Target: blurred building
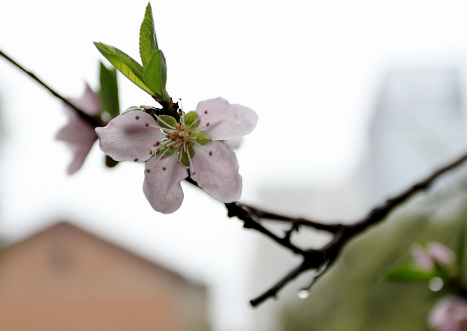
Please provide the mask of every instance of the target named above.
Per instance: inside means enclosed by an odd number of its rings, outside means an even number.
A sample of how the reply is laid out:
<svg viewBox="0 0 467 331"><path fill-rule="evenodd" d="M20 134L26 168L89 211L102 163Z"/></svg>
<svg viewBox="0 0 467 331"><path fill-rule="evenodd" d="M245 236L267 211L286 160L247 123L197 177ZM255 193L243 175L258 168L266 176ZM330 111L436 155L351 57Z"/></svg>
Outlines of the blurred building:
<svg viewBox="0 0 467 331"><path fill-rule="evenodd" d="M194 285L175 273L68 223L61 222L4 249L0 256L0 330L68 331L137 330L164 331L209 330L206 315L206 292L204 286Z"/></svg>

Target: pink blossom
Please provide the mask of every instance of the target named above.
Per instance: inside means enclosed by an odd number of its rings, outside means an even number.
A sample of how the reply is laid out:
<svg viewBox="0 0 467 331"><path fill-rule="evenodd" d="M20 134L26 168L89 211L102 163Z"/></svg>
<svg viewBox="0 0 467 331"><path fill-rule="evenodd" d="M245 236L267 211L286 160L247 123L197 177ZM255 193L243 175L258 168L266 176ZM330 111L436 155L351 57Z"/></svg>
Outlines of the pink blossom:
<svg viewBox="0 0 467 331"><path fill-rule="evenodd" d="M467 301L463 299L458 297L451 296L442 299L434 306L430 313L428 318L428 322L429 326L436 330L441 331L467 331Z"/></svg>
<svg viewBox="0 0 467 331"><path fill-rule="evenodd" d="M438 242L432 241L427 243L425 247L423 247L419 244L414 245L411 252L414 263L421 268L428 271L432 271L435 267L435 263L446 267L451 270L455 269L455 264L456 258L452 251L448 247Z"/></svg>
<svg viewBox="0 0 467 331"><path fill-rule="evenodd" d="M435 266L433 261L426 251L422 248L420 244L414 244L414 245L411 250L411 252L412 258L416 265L420 268L427 271L431 271L433 270Z"/></svg>
<svg viewBox="0 0 467 331"><path fill-rule="evenodd" d="M68 174L72 174L79 170L83 164L85 159L97 138L94 127L80 118L69 106L65 105L64 109L70 118L68 124L59 131L56 136L56 139L67 142L74 154L74 158L68 168ZM98 116L101 112L101 108L98 97L86 83L86 88L84 94L80 99L70 98L67 100L80 109L89 116Z"/></svg>
<svg viewBox="0 0 467 331"><path fill-rule="evenodd" d="M441 264L448 265L452 265L456 262L456 258L453 252L448 248L444 245L438 242L433 241L428 243L428 254L436 261Z"/></svg>
<svg viewBox="0 0 467 331"><path fill-rule="evenodd" d="M221 97L200 102L195 112L184 113L177 123L173 117L161 115L155 119L141 108L135 107L110 121L106 127L96 129L102 151L117 161L132 160L136 162L146 162L143 190L149 202L154 209L163 213L172 213L180 207L184 197L180 182L189 176L210 195L223 202L232 202L240 199L242 187L242 179L238 172L239 168L235 153L220 141L239 138L251 132L256 127L257 117L255 112L245 106L231 104Z"/></svg>

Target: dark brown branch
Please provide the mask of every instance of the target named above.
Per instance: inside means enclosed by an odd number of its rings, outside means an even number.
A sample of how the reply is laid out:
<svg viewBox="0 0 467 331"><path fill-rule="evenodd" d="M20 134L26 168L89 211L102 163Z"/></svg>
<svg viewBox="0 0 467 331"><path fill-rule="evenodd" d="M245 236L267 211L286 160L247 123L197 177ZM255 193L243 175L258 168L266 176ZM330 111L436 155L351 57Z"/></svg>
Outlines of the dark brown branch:
<svg viewBox="0 0 467 331"><path fill-rule="evenodd" d="M33 73L27 70L26 69L4 53L4 52L0 50L0 55L19 69L28 75L37 82L45 88L54 96L59 99L74 110L77 115L82 119L90 124L91 126L96 127L104 126L104 123L98 119L92 117L88 115L79 108L74 105L45 83L40 79Z"/></svg>
<svg viewBox="0 0 467 331"><path fill-rule="evenodd" d="M280 244L296 253L303 256L303 260L301 264L285 275L282 279L261 295L250 301L252 306L257 306L269 298L276 297L277 293L288 283L293 279L305 271L310 269L314 269L318 270L321 266L326 265L326 269L314 279L316 280L324 274L334 262L345 245L355 236L361 233L368 228L384 220L390 213L417 193L430 187L433 182L440 176L458 166L467 160L467 154L465 154L451 163L435 171L426 178L394 197L389 199L379 206L370 211L366 216L352 224L344 225L338 223L332 224L324 224L299 218L294 218L272 213L235 202L236 203L225 204L228 210L229 217L236 217L244 222L244 227L254 229L268 236ZM334 234L333 239L326 245L318 250L302 250L293 245L290 241L290 238L294 229L298 229L299 225L310 226L319 230L324 230ZM265 228L259 224L259 218L264 218L288 222L292 222L292 228L287 231L284 238L280 238L271 233Z"/></svg>
<svg viewBox="0 0 467 331"><path fill-rule="evenodd" d="M464 154L456 160L449 164L435 171L425 179L413 185L413 186L394 197L387 200L382 206L374 208L368 215L361 220L350 226L355 227L354 231L361 232L360 228L365 228L382 220L383 219L398 206L407 200L416 193L429 187L439 176L460 165L467 160L467 154Z"/></svg>
<svg viewBox="0 0 467 331"><path fill-rule="evenodd" d="M265 211L248 205L247 207L259 218L262 218L270 220L282 221L287 222L291 222L297 225L302 225L312 227L318 230L326 231L331 233L335 233L340 227L340 223L333 224L329 224L308 220L301 218L294 218Z"/></svg>
<svg viewBox="0 0 467 331"><path fill-rule="evenodd" d="M306 270L308 270L304 260L300 265L290 271L286 276L273 286L261 295L254 299L250 300L250 304L254 307L258 305L264 301L269 298L275 298L278 291L290 281Z"/></svg>
<svg viewBox="0 0 467 331"><path fill-rule="evenodd" d="M271 232L259 223L259 220L256 216L248 207L237 202L227 203L225 205L228 211L228 217L236 217L244 222L244 228L254 229L264 234L283 246L289 249L296 254L299 254L304 256L308 254L307 252L299 248L291 243L289 238L286 236L282 238L277 236Z"/></svg>

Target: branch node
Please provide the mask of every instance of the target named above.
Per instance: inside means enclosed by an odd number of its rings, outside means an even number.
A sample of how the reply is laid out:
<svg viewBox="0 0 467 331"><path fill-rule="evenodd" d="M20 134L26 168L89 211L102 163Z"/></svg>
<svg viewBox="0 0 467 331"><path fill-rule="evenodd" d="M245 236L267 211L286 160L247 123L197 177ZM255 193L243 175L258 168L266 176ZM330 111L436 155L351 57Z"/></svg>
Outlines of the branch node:
<svg viewBox="0 0 467 331"><path fill-rule="evenodd" d="M284 240L288 241L290 244L291 240L291 236L294 231L299 232L300 225L299 220L293 220L291 221L292 225L290 229L283 232L285 233Z"/></svg>

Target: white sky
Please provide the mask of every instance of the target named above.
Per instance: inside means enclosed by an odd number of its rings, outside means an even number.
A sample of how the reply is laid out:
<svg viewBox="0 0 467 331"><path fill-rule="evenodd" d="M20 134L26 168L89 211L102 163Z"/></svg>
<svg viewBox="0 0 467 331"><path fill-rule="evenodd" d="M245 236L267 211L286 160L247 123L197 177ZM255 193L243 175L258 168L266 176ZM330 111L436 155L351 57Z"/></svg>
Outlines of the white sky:
<svg viewBox="0 0 467 331"><path fill-rule="evenodd" d="M252 203L258 202L257 189L265 183L314 184L331 184L346 178L357 165L363 153L370 111L375 102L387 66L442 66L454 62L462 68L467 57L467 6L464 1L268 1L264 0L206 1L169 0L152 2L159 45L166 55L168 67L168 90L173 98L182 98L185 110L194 109L198 101L220 96L253 109L260 115L257 129L245 139L241 150L237 153L244 182L243 200ZM212 312L214 324L218 331L250 330L251 314L247 301L254 295L244 290L247 279L247 253L256 235L243 230L239 221L226 219L223 205L185 184L185 200L180 210L173 215L165 216L154 212L146 201L141 189L143 174L141 165L125 163L110 171L103 166L101 152L95 147L81 171L72 177L65 175L71 156L65 145L54 140L55 133L67 122L61 104L36 83L0 58L0 94L3 128L6 136L1 156L0 231L10 238L20 238L59 219L68 219L154 259L196 280L204 281L214 286ZM79 97L84 89L83 80L97 87L97 60L101 58L91 41L101 41L119 48L138 60L138 33L147 0L136 0L117 5L115 1L85 0L75 2L44 0L5 1L0 4L0 48L28 68L65 96ZM120 76L121 108L153 102L144 92Z"/></svg>

